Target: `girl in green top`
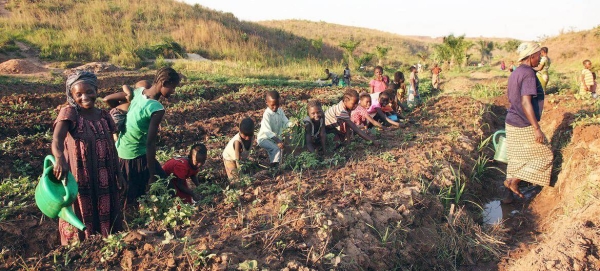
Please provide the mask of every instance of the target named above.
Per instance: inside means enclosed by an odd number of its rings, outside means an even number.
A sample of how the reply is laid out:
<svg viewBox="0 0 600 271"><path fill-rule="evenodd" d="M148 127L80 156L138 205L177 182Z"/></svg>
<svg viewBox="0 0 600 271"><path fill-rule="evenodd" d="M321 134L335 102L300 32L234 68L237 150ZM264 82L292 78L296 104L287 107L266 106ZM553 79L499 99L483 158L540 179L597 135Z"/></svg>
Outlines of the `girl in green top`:
<svg viewBox="0 0 600 271"><path fill-rule="evenodd" d="M157 175L164 175L159 163L156 159L156 139L159 125L165 113L163 105L158 100L162 95L166 98L173 94L180 81L180 75L172 68L161 68L157 73L151 87L146 89L142 87L135 89L128 109L124 131L120 132L116 145L121 169L124 174L128 184L127 203L131 203L141 196L145 194L147 185L155 180ZM106 97L105 101L110 104L118 104L126 101L126 95L123 91Z"/></svg>

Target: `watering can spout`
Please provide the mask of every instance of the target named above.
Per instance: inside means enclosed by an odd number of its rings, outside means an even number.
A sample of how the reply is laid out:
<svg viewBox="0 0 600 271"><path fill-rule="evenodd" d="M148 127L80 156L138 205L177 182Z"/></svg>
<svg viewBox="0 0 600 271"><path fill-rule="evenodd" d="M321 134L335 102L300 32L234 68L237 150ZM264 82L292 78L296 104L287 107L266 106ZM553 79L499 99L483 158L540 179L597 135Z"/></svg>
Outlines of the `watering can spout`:
<svg viewBox="0 0 600 271"><path fill-rule="evenodd" d="M63 207L60 212L58 216L58 217L72 225L78 229L82 231L83 231L87 228L86 227L81 221L74 213L71 206L67 207Z"/></svg>

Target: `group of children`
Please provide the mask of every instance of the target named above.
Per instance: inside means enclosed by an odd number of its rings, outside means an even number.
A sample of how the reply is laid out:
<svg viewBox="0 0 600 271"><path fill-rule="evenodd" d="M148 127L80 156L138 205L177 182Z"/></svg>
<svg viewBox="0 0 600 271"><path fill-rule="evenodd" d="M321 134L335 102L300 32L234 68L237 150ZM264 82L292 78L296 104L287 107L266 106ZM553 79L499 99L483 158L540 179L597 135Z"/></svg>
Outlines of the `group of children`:
<svg viewBox="0 0 600 271"><path fill-rule="evenodd" d="M400 105L397 93L401 93L402 98L405 89L404 78L402 72L396 72L392 80L383 74L383 68L378 66L375 70L375 75L370 84L370 93L364 92L359 94L355 89L347 89L344 93L342 100L324 111L320 101L312 100L307 103L307 116L298 124L303 126L305 132L304 136L306 151L325 154L327 134L333 134L335 140L339 145L343 144L355 134L366 140L378 144L367 128L375 127L386 130L389 126L398 127L403 126L397 113ZM240 161L246 160L255 139L258 146L266 150L269 157L270 167L276 167L281 163L285 147L283 135L284 131L294 125L286 116L281 107L281 96L276 90L266 92L265 98L266 108L263 115L257 135L255 136L255 122L250 118L244 118L238 125L239 132L229 140L222 154L225 171L229 180L234 181L239 177ZM194 144L190 149L187 157L174 157L163 164L161 175L167 176L172 175L171 185L182 200L187 203L199 200L200 196L196 194L187 186L187 180L191 179L195 184L200 184L197 175L207 157L207 150L204 144ZM127 86L122 87L128 101L117 104L108 104L113 108L110 113L118 127L124 127L125 117L134 92ZM136 82L136 88L148 88L151 84L145 81Z"/></svg>

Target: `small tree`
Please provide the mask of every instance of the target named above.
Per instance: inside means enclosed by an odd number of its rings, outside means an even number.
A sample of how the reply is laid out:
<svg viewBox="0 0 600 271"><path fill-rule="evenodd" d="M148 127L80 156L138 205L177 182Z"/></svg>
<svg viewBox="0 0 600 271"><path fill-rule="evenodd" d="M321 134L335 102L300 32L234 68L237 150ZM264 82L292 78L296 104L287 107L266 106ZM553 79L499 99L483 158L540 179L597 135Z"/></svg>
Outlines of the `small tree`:
<svg viewBox="0 0 600 271"><path fill-rule="evenodd" d="M315 39L311 40L311 44L314 49L319 53L317 54L321 54L323 45L323 41L322 38L318 38L320 39Z"/></svg>
<svg viewBox="0 0 600 271"><path fill-rule="evenodd" d="M339 46L345 50L348 57L348 60L351 65L354 62L353 53L361 42L359 41L355 41L352 39L349 40L340 42Z"/></svg>
<svg viewBox="0 0 600 271"><path fill-rule="evenodd" d="M481 62L483 62L487 57L488 62L490 61L492 56L492 52L494 48L494 43L491 41L489 41L479 40L477 43L479 47L479 49L481 56Z"/></svg>
<svg viewBox="0 0 600 271"><path fill-rule="evenodd" d="M378 60L378 65L383 66L384 64L383 62L385 57L389 51L390 49L389 47L377 46L376 45L375 52L376 53Z"/></svg>
<svg viewBox="0 0 600 271"><path fill-rule="evenodd" d="M427 59L429 58L429 53L427 52L420 52L416 54L416 55L423 64L425 64Z"/></svg>
<svg viewBox="0 0 600 271"><path fill-rule="evenodd" d="M368 64L375 56L375 54L371 53L363 53L363 55L359 57L358 62L358 66L359 68L364 65Z"/></svg>
<svg viewBox="0 0 600 271"><path fill-rule="evenodd" d="M515 39L511 40L510 40L504 43L503 48L505 51L510 52L515 52L520 44L521 42L518 40L513 40Z"/></svg>

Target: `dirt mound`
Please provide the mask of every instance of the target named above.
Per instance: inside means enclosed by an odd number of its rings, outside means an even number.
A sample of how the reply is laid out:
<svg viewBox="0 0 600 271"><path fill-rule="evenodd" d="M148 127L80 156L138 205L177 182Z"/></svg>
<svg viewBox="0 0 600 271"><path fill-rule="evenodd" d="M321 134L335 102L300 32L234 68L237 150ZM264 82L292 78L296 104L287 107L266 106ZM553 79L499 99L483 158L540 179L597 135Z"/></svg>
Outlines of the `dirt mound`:
<svg viewBox="0 0 600 271"><path fill-rule="evenodd" d="M28 60L20 59L11 59L0 64L0 74L30 74L49 71L46 68L39 66Z"/></svg>
<svg viewBox="0 0 600 271"><path fill-rule="evenodd" d="M79 70L84 71L86 71L96 73L113 72L118 71L122 71L123 69L110 63L106 62L92 62L77 67L72 69L66 70L62 73L67 76Z"/></svg>

